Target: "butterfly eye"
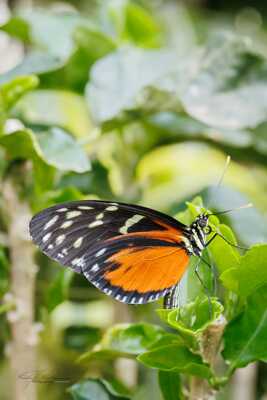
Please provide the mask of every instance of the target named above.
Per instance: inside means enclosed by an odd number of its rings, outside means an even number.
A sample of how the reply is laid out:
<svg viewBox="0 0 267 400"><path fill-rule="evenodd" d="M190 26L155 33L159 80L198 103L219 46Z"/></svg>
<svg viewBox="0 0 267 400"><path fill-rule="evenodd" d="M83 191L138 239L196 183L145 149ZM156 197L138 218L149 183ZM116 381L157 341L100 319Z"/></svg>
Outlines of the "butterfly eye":
<svg viewBox="0 0 267 400"><path fill-rule="evenodd" d="M204 229L204 233L207 235L209 235L210 234L212 230L210 226L206 226Z"/></svg>

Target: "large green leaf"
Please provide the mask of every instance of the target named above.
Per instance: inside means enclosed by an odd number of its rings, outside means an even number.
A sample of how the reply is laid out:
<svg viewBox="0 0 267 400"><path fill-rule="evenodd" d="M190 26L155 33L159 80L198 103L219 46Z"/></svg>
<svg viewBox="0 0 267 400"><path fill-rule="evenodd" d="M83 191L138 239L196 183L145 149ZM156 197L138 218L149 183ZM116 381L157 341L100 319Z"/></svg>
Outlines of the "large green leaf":
<svg viewBox="0 0 267 400"><path fill-rule="evenodd" d="M267 244L258 244L260 245L255 245L248 250L245 255L240 258L240 264L238 267L229 269L222 273L220 278L225 286L232 290L236 292L243 298L245 298L251 294L260 287L267 284Z"/></svg>
<svg viewBox="0 0 267 400"><path fill-rule="evenodd" d="M23 98L16 106L13 115L21 119L27 125L32 124L54 126L59 126L73 133L77 137L88 137L92 131L93 127L89 116L88 109L83 97L69 91L63 90L37 90L23 97Z"/></svg>
<svg viewBox="0 0 267 400"><path fill-rule="evenodd" d="M89 379L82 381L71 386L68 390L71 395L73 400L115 400L119 399L124 400L131 398L128 395L126 390L122 390L121 386L112 383L104 380L94 379Z"/></svg>
<svg viewBox="0 0 267 400"><path fill-rule="evenodd" d="M96 62L91 71L90 78L86 91L86 96L93 116L96 121L100 123L116 118L133 118L136 114L130 112L142 108L152 109L160 104L163 106L166 105L166 99L165 92L168 93L168 87L164 85L164 78L173 70L173 66L176 60L175 55L171 52L151 50L147 51L136 48L122 48L117 51ZM154 96L150 97L149 88L155 88ZM159 100L155 95L158 94Z"/></svg>
<svg viewBox="0 0 267 400"><path fill-rule="evenodd" d="M194 72L194 76L182 97L183 104L190 115L209 125L225 128L234 129L240 129L248 127L253 127L266 120L267 104L267 62L263 57L255 52L245 39L229 34L214 38L203 51Z"/></svg>
<svg viewBox="0 0 267 400"><path fill-rule="evenodd" d="M102 340L94 351L84 354L81 359L82 360L113 358L121 356L131 356L137 355L145 351L154 344L166 334L163 329L158 326L146 323L139 323L137 324L123 324L115 325L106 332Z"/></svg>
<svg viewBox="0 0 267 400"><path fill-rule="evenodd" d="M231 373L237 368L244 367L249 363L257 360L261 360L267 362L267 349L266 345L267 329L267 286L265 286L253 293L247 300L247 305L243 313L242 313L227 325L224 335L224 347L223 356L230 364L229 369L229 373ZM250 277L247 278L249 281Z"/></svg>
<svg viewBox="0 0 267 400"><path fill-rule="evenodd" d="M171 345L166 345L147 352L143 353L137 357L138 361L139 361L148 367L166 371L169 371L185 373L191 375L199 376L203 378L210 378L212 374L207 364L203 363L201 357L197 355L190 352L184 345L180 344L169 344Z"/></svg>
<svg viewBox="0 0 267 400"><path fill-rule="evenodd" d="M158 376L159 384L163 397L166 400L180 400L184 399L184 397L182 391L182 384L180 375L176 372L165 371L159 370Z"/></svg>

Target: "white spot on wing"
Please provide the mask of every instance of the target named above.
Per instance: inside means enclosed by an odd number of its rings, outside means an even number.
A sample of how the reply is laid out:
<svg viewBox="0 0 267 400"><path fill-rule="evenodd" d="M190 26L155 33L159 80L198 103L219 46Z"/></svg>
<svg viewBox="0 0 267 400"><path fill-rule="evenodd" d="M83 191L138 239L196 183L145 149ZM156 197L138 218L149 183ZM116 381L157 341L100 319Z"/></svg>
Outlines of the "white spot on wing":
<svg viewBox="0 0 267 400"><path fill-rule="evenodd" d="M49 244L48 247L49 250L53 249L54 245L53 247L53 244Z"/></svg>
<svg viewBox="0 0 267 400"><path fill-rule="evenodd" d="M114 205L110 206L109 205L106 209L105 207L105 211L114 211L118 210L118 206Z"/></svg>
<svg viewBox="0 0 267 400"><path fill-rule="evenodd" d="M88 224L89 228L91 228L102 225L103 223L104 222L100 220L96 220L98 221L95 221L91 223L89 225Z"/></svg>
<svg viewBox="0 0 267 400"><path fill-rule="evenodd" d="M100 220L103 219L104 215L104 213L101 213L96 216L96 220Z"/></svg>
<svg viewBox="0 0 267 400"><path fill-rule="evenodd" d="M50 232L48 233L43 237L42 241L45 242L48 240L50 239L48 238L50 238L52 233Z"/></svg>
<svg viewBox="0 0 267 400"><path fill-rule="evenodd" d="M68 251L67 248L63 248L62 251L62 252L64 255L68 255Z"/></svg>
<svg viewBox="0 0 267 400"><path fill-rule="evenodd" d="M77 210L72 210L74 211L70 211L66 214L66 218L69 219L74 218L82 214L82 212Z"/></svg>
<svg viewBox="0 0 267 400"><path fill-rule="evenodd" d="M74 221L70 220L65 222L61 225L62 230L63 229L65 229L69 227L73 224Z"/></svg>
<svg viewBox="0 0 267 400"><path fill-rule="evenodd" d="M90 210L95 208L88 206L87 206L78 206L78 209L81 210Z"/></svg>
<svg viewBox="0 0 267 400"><path fill-rule="evenodd" d="M95 256L98 257L104 254L106 250L106 248L102 248L104 249L101 249L97 252Z"/></svg>
<svg viewBox="0 0 267 400"><path fill-rule="evenodd" d="M92 272L97 272L99 269L99 265L98 264L94 264L92 268L91 269Z"/></svg>
<svg viewBox="0 0 267 400"><path fill-rule="evenodd" d="M59 235L56 239L56 245L60 245L64 240L65 239L65 235Z"/></svg>
<svg viewBox="0 0 267 400"><path fill-rule="evenodd" d="M68 210L66 207L62 207L64 208L60 208L55 211L59 212L64 212Z"/></svg>
<svg viewBox="0 0 267 400"><path fill-rule="evenodd" d="M125 224L119 229L119 232L123 234L127 234L128 233L128 229L132 226L139 222L141 219L145 218L145 216L137 214L132 217L126 220Z"/></svg>
<svg viewBox="0 0 267 400"><path fill-rule="evenodd" d="M75 248L79 248L81 245L83 241L83 237L79 237L74 243L73 245Z"/></svg>
<svg viewBox="0 0 267 400"><path fill-rule="evenodd" d="M72 259L74 260L70 263L74 266L76 266L83 267L85 263L85 262L83 258L84 257L81 257L79 258Z"/></svg>
<svg viewBox="0 0 267 400"><path fill-rule="evenodd" d="M49 228L51 226L58 220L59 216L57 215L56 215L45 224L44 229L45 230Z"/></svg>

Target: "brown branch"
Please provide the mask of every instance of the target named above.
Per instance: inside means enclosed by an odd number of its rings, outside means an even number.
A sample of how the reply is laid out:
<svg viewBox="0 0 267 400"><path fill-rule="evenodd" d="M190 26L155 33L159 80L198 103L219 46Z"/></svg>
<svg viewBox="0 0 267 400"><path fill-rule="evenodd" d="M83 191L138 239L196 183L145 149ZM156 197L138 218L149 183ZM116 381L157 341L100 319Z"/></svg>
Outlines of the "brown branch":
<svg viewBox="0 0 267 400"><path fill-rule="evenodd" d="M10 363L14 379L14 400L36 400L36 386L32 384L27 386L20 377L22 373L35 371L36 353L35 349L36 343L36 338L34 326L34 299L35 285L36 267L34 263L34 249L29 239L28 230L28 225L31 215L28 204L24 201L20 200L18 194L16 186L10 180L4 184L3 193L8 219L8 243L10 252L11 266L11 295L15 304L15 309L7 313L7 317L9 321L11 329L12 341L10 347Z"/></svg>
<svg viewBox="0 0 267 400"><path fill-rule="evenodd" d="M211 365L212 370L215 365L221 342L221 340L225 325L226 321L222 315L221 317L208 327L204 332L200 341L201 353L204 361ZM207 381L197 377L192 377L190 383L190 389L189 400L211 400L215 399L215 392L213 388L209 385Z"/></svg>

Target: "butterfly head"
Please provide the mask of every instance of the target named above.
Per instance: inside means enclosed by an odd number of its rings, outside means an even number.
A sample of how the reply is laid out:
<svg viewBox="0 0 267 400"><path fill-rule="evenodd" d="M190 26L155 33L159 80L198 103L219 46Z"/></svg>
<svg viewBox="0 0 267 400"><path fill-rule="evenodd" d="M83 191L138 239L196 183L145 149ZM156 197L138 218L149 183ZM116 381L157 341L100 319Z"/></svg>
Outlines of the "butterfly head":
<svg viewBox="0 0 267 400"><path fill-rule="evenodd" d="M193 226L197 227L204 232L205 235L207 235L211 232L211 228L209 225L209 215L205 214L200 214L195 220L192 225Z"/></svg>
<svg viewBox="0 0 267 400"><path fill-rule="evenodd" d="M197 256L200 256L203 250L206 246L206 236L211 232L211 228L209 225L209 215L205 214L199 214L190 226L189 229L189 244L187 245L187 249L191 255L192 254L193 254Z"/></svg>

